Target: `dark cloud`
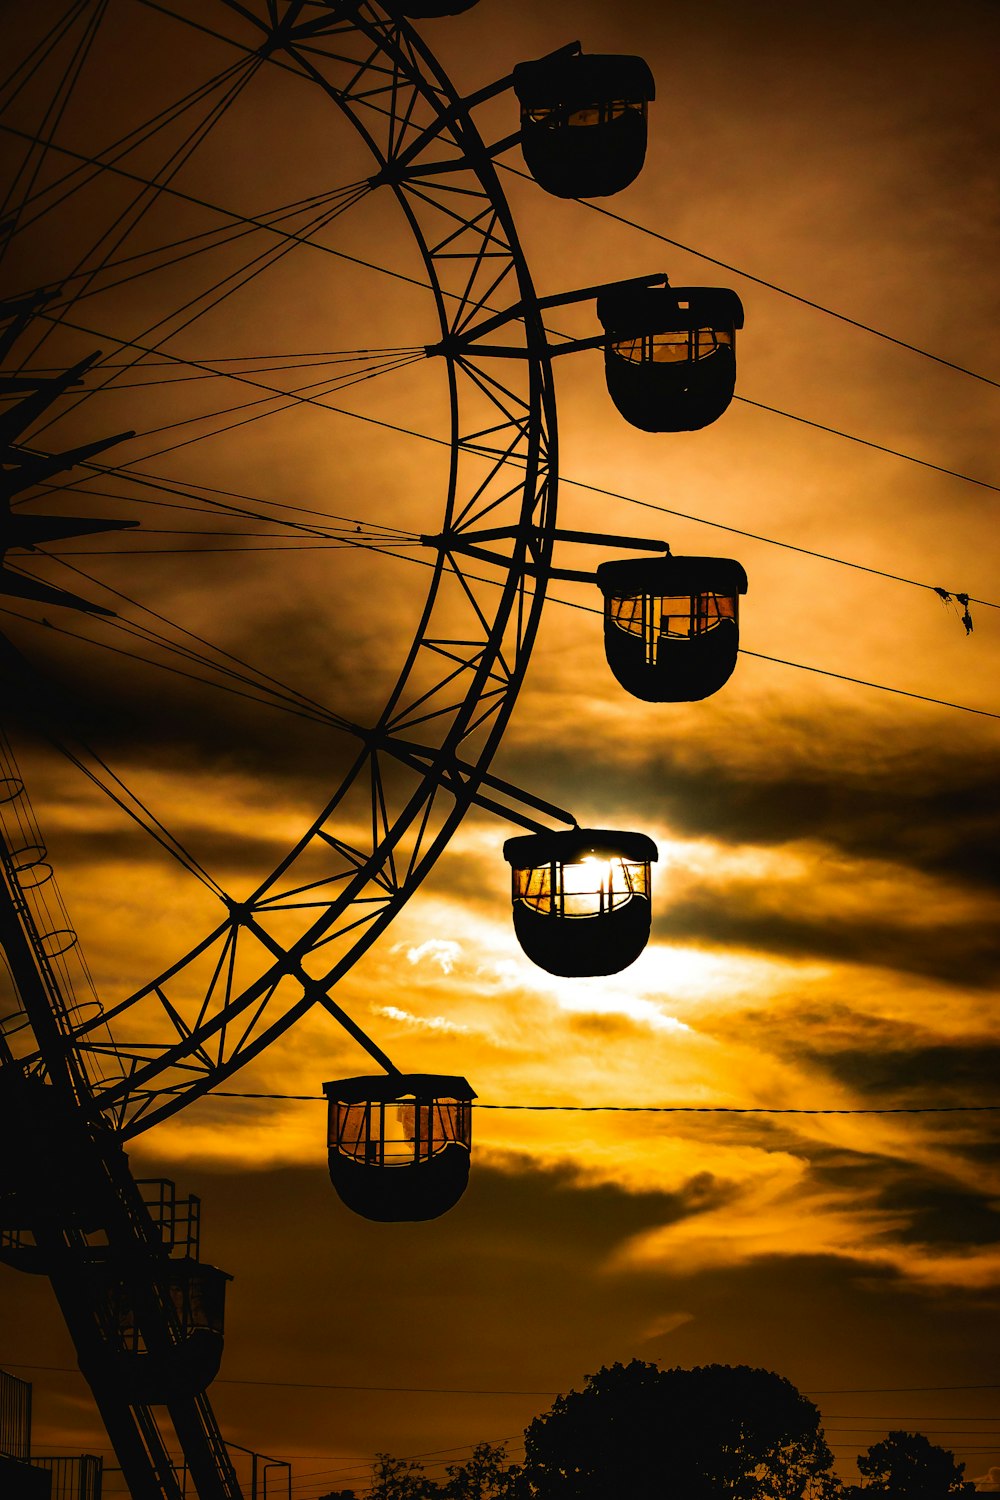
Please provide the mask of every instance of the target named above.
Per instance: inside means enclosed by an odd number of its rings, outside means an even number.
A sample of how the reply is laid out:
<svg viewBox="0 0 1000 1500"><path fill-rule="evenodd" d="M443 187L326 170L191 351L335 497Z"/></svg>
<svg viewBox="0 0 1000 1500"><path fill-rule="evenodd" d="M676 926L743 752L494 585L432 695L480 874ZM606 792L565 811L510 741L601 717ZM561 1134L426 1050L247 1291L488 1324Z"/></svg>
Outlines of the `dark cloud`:
<svg viewBox="0 0 1000 1500"><path fill-rule="evenodd" d="M627 769L608 761L602 766L602 796L608 811L643 808L681 836L714 838L724 844L755 843L770 847L802 840L816 841L852 855L890 861L961 882L996 889L1000 881L995 850L1000 839L1000 796L997 791L995 751L988 745L927 743L921 734L888 754L879 743L880 728L873 722L866 765L836 753L836 728L831 728L833 754L802 764L800 728L778 725L757 726L736 743L728 730L716 748L708 741L697 754L663 745L630 759ZM540 744L528 757L505 758L505 773L536 788L562 788L562 800L572 806L574 773L580 780L578 795L593 799L592 770L569 767L559 752Z"/></svg>
<svg viewBox="0 0 1000 1500"><path fill-rule="evenodd" d="M885 1216L892 1222L891 1237L895 1244L925 1246L941 1251L994 1246L1000 1236L1000 1213L995 1196L986 1191L977 1192L948 1177L945 1171L884 1151L877 1153L834 1146L800 1137L797 1142L788 1141L789 1148L809 1158L811 1178L818 1184L867 1204L872 1211ZM936 1145L953 1163L969 1158L968 1124L940 1130ZM989 1124L976 1126L987 1139L978 1143L985 1146L991 1136L996 1150L995 1128ZM984 1292L984 1301L993 1302L993 1292Z"/></svg>
<svg viewBox="0 0 1000 1500"><path fill-rule="evenodd" d="M908 1227L898 1233L903 1240L940 1247L994 1246L1000 1237L1000 1212L995 1201L983 1195L947 1187L911 1181L888 1189L883 1193L880 1206L887 1210L905 1213L910 1221Z"/></svg>
<svg viewBox="0 0 1000 1500"><path fill-rule="evenodd" d="M213 671L181 657L155 652L147 653L169 669L159 670L57 640L55 654L43 650L49 639L36 633L23 641L40 676L33 707L22 719L27 728L38 724L52 737L87 743L118 766L136 764L190 772L218 769L240 771L269 779L280 777L285 785L312 784L334 764L346 765L357 750L357 741L332 726L314 722L314 711L307 706L268 701L268 686L237 680L252 675L232 662L219 664L229 671ZM365 708L356 679L317 667L311 684L322 681L330 703L339 693L340 711L358 723ZM286 620L276 616L273 627L289 649L298 641L303 659L308 655L307 632L293 633ZM259 671L279 676L281 666L270 654L250 651L246 657ZM114 641L106 627L72 626ZM297 679L288 673L289 690L311 680L305 671ZM210 679L207 685L190 680L200 675ZM238 656L243 642L228 643Z"/></svg>
<svg viewBox="0 0 1000 1500"><path fill-rule="evenodd" d="M824 1144L786 1118L673 1116L662 1143L674 1192L635 1194L509 1155L504 1170L478 1162L464 1203L435 1225L363 1224L337 1205L325 1175L320 1111L313 1168L217 1170L132 1150L137 1175L169 1171L204 1197L204 1254L234 1273L224 1378L381 1387L561 1390L611 1359L765 1364L812 1389L986 1384L996 1379L992 1309L982 1290L919 1280L924 1243L961 1257L995 1238L995 1208L967 1184L996 1171L993 1117L943 1117L866 1139L866 1121L839 1122L856 1148ZM956 1001L954 1047L933 1029L958 985L982 995L999 953L983 894L996 889L1000 812L987 722L745 660L717 701L650 714L602 688L598 622L576 614L547 657L543 638L498 772L565 807L720 845L719 886L689 889L657 917L657 937L718 949L832 961L818 992L776 965L771 1007L709 1002L692 1023L713 1056L697 1074L680 1045L661 1076L682 1097L733 1097L733 1057L779 1062L791 1097L818 1102L824 1077L875 1103L987 1098L998 1050ZM483 6L427 29L462 91L562 42L648 55L659 85L648 171L614 210L971 367L993 368L995 316L998 7L990 0L958 0L949 9L851 0L835 16L784 1L547 0L543 6ZM995 570L985 542L983 490L740 406L709 432L667 439L622 432L591 361L558 361L565 472L877 567L989 595ZM651 270L738 286L747 303L739 392L991 479L995 392L688 255L515 182L512 195L531 271L546 292ZM356 752L352 739L57 636L35 629L37 660L58 666L57 708L127 778L177 796L153 806L211 868L268 870L286 850L261 825L265 813L319 809ZM121 587L361 723L376 717L410 639L425 585L395 562L348 579L337 554L313 570L302 555L270 565L243 556L94 564ZM733 545L754 571L745 643L849 672L987 706L993 619L975 605L976 635L939 640L934 596L742 542ZM360 424L293 417L156 459L163 472L405 525L440 514L441 486L425 466L428 447L376 438ZM250 1446L308 1453L411 1452L517 1433L548 1399L220 1384L212 1392L229 1436ZM386 342L426 333L422 311L397 320L385 278L354 281L298 258L173 347L201 355ZM276 85L250 95L176 181L251 212L329 185L358 155L314 98L300 114ZM61 118L60 131L92 150L166 105L231 55L140 6L98 34L98 74ZM570 1049L536 1067L553 1034L539 998L497 985L495 1026L504 1028L510 1097L535 1097L540 1078L585 1098L606 1060L608 1091L637 1034L635 1024L604 1015L569 1018ZM124 833L83 834L91 815L45 760L39 798L54 854L108 911L114 971L149 923L118 924L97 863L125 865L138 908L146 858ZM41 357L54 363L143 328L201 284L186 272L83 304L91 334L52 339ZM47 1286L2 1268L5 1356L73 1365ZM301 1147L285 1116L214 1098L191 1110L192 1133L156 1136L165 1153L226 1136L292 1155ZM61 278L94 233L86 198L31 236L12 285ZM798 1211L800 1162L803 1211L857 1234L838 1255L755 1255L771 1212ZM713 1217L722 1234L715 1265L608 1262L631 1235L702 1227ZM430 889L480 912L507 884L497 828L494 871L453 849ZM151 408L126 395L80 408L77 441L114 428L185 417L193 386ZM661 1158L625 1117L599 1144L602 1174L651 1180ZM725 856L748 845L790 855L786 907L724 869ZM646 515L566 487L562 524L658 530ZM847 920L825 896L824 853L861 885L876 861L883 900ZM415 251L378 210L336 243L395 263ZM416 428L434 426L413 389L372 385L372 410ZM410 969L389 942L346 1001L397 983L405 1004ZM209 224L163 196L144 223L152 243ZM869 1015L837 964L879 967L869 986L913 1026ZM741 1190L771 1154L792 1160L776 1207ZM51 1395L63 1376L41 1374L36 1414L66 1422L90 1408ZM303 1063L295 1051L272 1054L276 1092ZM874 1426L885 1396L834 1407ZM44 67L18 104L27 125L44 83ZM349 1067L338 1038L320 1076ZM744 1182L724 1178L726 1156L749 1163ZM39 24L23 6L14 29L33 38ZM509 130L509 100L499 100L494 140ZM413 998L447 1009L443 984ZM185 925L168 902L148 919ZM885 894L897 877L899 920Z"/></svg>
<svg viewBox="0 0 1000 1500"><path fill-rule="evenodd" d="M432 1224L384 1226L361 1221L339 1205L319 1158L315 1168L224 1174L184 1171L184 1187L205 1193L205 1247L211 1258L234 1273L225 1375L367 1384L558 1390L613 1350L622 1318L632 1325L644 1315L628 1290L606 1280L601 1269L607 1254L628 1234L698 1212L724 1199L725 1188L698 1176L677 1194L629 1194L612 1187L584 1188L570 1171L535 1171L511 1156L508 1172L475 1165L469 1190L457 1211ZM298 1393L294 1410L282 1396L283 1416L269 1425L274 1446L289 1447L291 1432L307 1452L390 1446L401 1452L440 1445L426 1436L441 1432L455 1442L515 1433L544 1402L410 1396ZM275 1395L218 1387L214 1394L222 1414L238 1408L240 1431L256 1411L274 1413ZM349 1415L351 1425L334 1439L332 1433ZM334 1424L324 1437L324 1411Z"/></svg>
<svg viewBox="0 0 1000 1500"><path fill-rule="evenodd" d="M517 1434L552 1398L302 1388L309 1381L341 1386L428 1387L547 1392L575 1388L601 1364L637 1356L664 1364L750 1363L778 1370L807 1393L837 1388L969 1384L993 1379L990 1354L979 1336L983 1305L978 1294L920 1297L894 1272L821 1256L786 1256L708 1270L606 1272L605 1256L628 1236L724 1202L724 1188L694 1177L678 1195L629 1194L557 1171L535 1171L511 1157L512 1172L476 1165L466 1198L449 1216L432 1224L388 1227L359 1221L336 1202L317 1145L316 1167L234 1173L176 1166L179 1187L203 1195L203 1254L235 1275L229 1296L226 1358L212 1397L230 1439L276 1453L371 1454L378 1448L407 1453ZM11 1305L6 1357L73 1365L46 1288L33 1283ZM56 1396L70 1378L37 1372L36 1412L44 1423L63 1413ZM887 1397L816 1396L827 1412L885 1412ZM165 1163L132 1150L133 1168L142 1176L163 1174ZM926 1198L928 1213L945 1212L941 1201ZM300 1382L290 1390L266 1382Z"/></svg>
<svg viewBox="0 0 1000 1500"><path fill-rule="evenodd" d="M839 962L881 967L974 988L989 988L995 983L1000 957L1000 941L994 924L984 919L918 926L883 918L864 919L775 913L748 889L737 888L715 890L672 902L654 916L654 935L662 940L738 948L798 958L832 959ZM794 894L789 894L789 905L794 905Z"/></svg>
<svg viewBox="0 0 1000 1500"><path fill-rule="evenodd" d="M884 1026L880 1029L879 1046L858 1045L848 1048L835 1045L828 1050L809 1047L808 1031L800 1035L799 1055L824 1067L833 1077L866 1094L899 1097L925 1089L929 1081L955 1101L988 1103L995 1098L1000 1070L1000 1045L987 1033L978 1044L961 1040L948 1045L930 1039L918 1028Z"/></svg>

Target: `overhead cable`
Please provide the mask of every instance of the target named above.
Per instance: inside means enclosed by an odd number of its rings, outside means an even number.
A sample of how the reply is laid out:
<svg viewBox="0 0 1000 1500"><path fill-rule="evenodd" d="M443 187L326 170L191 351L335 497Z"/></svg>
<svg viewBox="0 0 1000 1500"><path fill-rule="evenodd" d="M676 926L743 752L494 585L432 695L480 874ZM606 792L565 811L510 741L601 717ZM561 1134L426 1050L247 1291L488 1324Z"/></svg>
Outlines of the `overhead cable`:
<svg viewBox="0 0 1000 1500"><path fill-rule="evenodd" d="M474 1100L470 1108L498 1111L603 1113L698 1114L714 1114L802 1116L914 1115L985 1112L1000 1112L1000 1104L838 1107L821 1108L703 1105L613 1105L490 1103ZM232 1091L213 1089L213 1098L221 1098L270 1101L328 1102L325 1095Z"/></svg>
<svg viewBox="0 0 1000 1500"><path fill-rule="evenodd" d="M685 244L613 211L589 199L577 199L579 203L588 209L658 241L662 242L828 316L980 382L1000 389L1000 380L984 375L897 337L779 285ZM506 163L498 164L511 175L533 182L530 174Z"/></svg>
<svg viewBox="0 0 1000 1500"><path fill-rule="evenodd" d="M774 656L740 647L739 654L755 658L775 664L806 671L812 674L929 704L990 719L1000 719L1000 712L980 708L861 678L813 665ZM382 545L346 537L338 546L349 545L401 561L429 568L434 566L431 560L391 550L397 543ZM551 597L550 603L598 615L602 613L600 609L573 601ZM498 581L478 574L464 573L463 578L490 586L501 587ZM3 613L16 614L18 618L27 619L31 618L6 608ZM325 711L326 722L333 722L332 711ZM104 642L92 642L113 650L117 649ZM65 555L53 553L53 557L65 562ZM110 619L109 624L120 626L120 622ZM291 550L286 546L268 550ZM88 640L92 638L77 635L77 639ZM60 627L50 628L61 628L63 634L74 634ZM193 675L181 671L178 675ZM236 551L252 549L224 549ZM167 670L177 671L178 669L166 667ZM164 666L153 661L152 665ZM209 552L214 549L199 549ZM283 706L279 703L270 706ZM158 555L151 551L149 555Z"/></svg>
<svg viewBox="0 0 1000 1500"><path fill-rule="evenodd" d="M530 1396L555 1396L564 1394L565 1390L492 1389L450 1388L418 1386L339 1384L308 1382L291 1382L217 1377L215 1384L237 1384L286 1387L301 1389L325 1389L414 1394ZM1000 1383L924 1385L901 1387L827 1388L802 1389L804 1395L887 1394L986 1391L1000 1390ZM41 1370L47 1372L80 1375L78 1368L13 1361L4 1359L4 1368ZM898 1420L932 1420L918 1416ZM321 1459L327 1455L315 1455Z"/></svg>
<svg viewBox="0 0 1000 1500"><path fill-rule="evenodd" d="M589 199L577 199L581 204L592 211L723 269L871 335L983 383L1000 388L1000 381L982 374L931 352L770 281L696 249L615 212ZM254 55L252 49L243 46L233 38L213 31L180 15L154 0L140 0L146 5L182 23L203 31L249 55ZM530 174L501 160L497 165L510 174L528 181L534 181ZM267 61L288 71L294 71L272 54Z"/></svg>
<svg viewBox="0 0 1000 1500"><path fill-rule="evenodd" d="M296 243L308 245L320 251L359 266L396 279L425 290L429 290L429 284L416 278L377 264L360 257L348 254L331 246L318 243L307 234L295 234L279 228L264 218L245 216L223 208L204 199L181 191L167 184L157 185L160 192L176 197L181 200L223 215L234 221L251 227L264 229ZM932 470L993 491L1000 490L999 485L948 468L930 461L844 431L830 427L805 417L737 395L736 399L781 417L826 431L831 434L887 454ZM128 172L116 166L99 163L107 169L139 183L150 185L149 180L137 174ZM64 146L54 148L85 163L94 163L97 159L75 152ZM952 363L909 345L903 346L945 365ZM27 139L32 139L27 133L0 123L0 129ZM831 310L809 303L819 309L850 323L855 321ZM994 385L1000 385L1000 383L978 375L973 377ZM856 326L878 334L878 331L859 323ZM879 334L892 342L903 343L889 335ZM955 364L954 368L968 374L975 374ZM607 212L592 204L587 204L600 212ZM808 299L797 298L797 300L808 302ZM784 293L795 298L793 293ZM715 264L726 265L722 261ZM919 585L923 587L934 587L927 585ZM779 292L784 289L775 287Z"/></svg>
<svg viewBox="0 0 1000 1500"><path fill-rule="evenodd" d="M941 597L945 592L955 597L960 597L955 589L943 590L941 586L912 578L800 545L771 537L729 524L709 519L655 502L647 501L567 475L559 475L561 483L685 520L804 555L934 593ZM270 396L287 398L289 406L299 402L318 405L324 410L444 447L451 447L450 440L410 428L373 416L337 406L316 395L304 394L308 387L299 392L291 392L280 387L273 386L244 374L234 373L230 378L268 392ZM97 472L108 474L120 473L127 476L128 465L115 466L86 464ZM1000 608L997 602L979 596L962 594L972 603L994 609ZM98 330L65 320L65 325L95 337L107 337ZM1000 491L1000 486L944 469L940 472L953 473L969 482ZM138 458L133 462L144 462L185 445L176 444ZM199 362L175 356L176 363L217 373ZM153 349L146 350L134 341L120 341L146 352L162 353ZM778 412L795 420L807 421L809 425L817 425L788 413ZM219 413L205 413L199 420L206 420ZM518 459L511 458L506 460L518 467ZM277 412L258 413L262 417L277 414ZM838 435L854 440L850 434L838 433ZM204 436L214 436L225 428ZM66 486L57 485L50 487L57 490ZM925 460L913 459L912 461L923 464ZM765 408L777 413L778 408ZM911 456L899 453L900 457L908 458ZM864 444L868 440L855 439ZM897 451L884 449L889 454ZM938 465L928 466L937 469ZM234 425L246 425L242 422Z"/></svg>

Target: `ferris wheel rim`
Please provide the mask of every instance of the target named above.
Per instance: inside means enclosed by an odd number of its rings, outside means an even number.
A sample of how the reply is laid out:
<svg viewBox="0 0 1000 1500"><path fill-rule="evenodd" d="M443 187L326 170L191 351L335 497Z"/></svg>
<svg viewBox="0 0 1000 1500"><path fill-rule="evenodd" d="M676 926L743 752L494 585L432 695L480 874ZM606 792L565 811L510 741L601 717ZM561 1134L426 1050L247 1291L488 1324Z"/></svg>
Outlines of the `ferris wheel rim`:
<svg viewBox="0 0 1000 1500"><path fill-rule="evenodd" d="M544 600L545 568L555 532L556 444L555 406L541 314L516 227L491 159L465 104L434 57L410 25L371 3L330 7L337 25L352 24L391 59L394 73L407 66L414 70L425 100L438 109L462 154L463 168L474 173L508 241L523 315L530 398L529 451L517 529L491 632L491 653L483 653L447 734L425 761L419 792L408 800L405 817L411 823L428 799L446 784L453 805L415 867L415 877L365 930L321 982L328 986L344 975L383 932L446 847L472 802L499 744L523 678ZM317 1000L314 980L298 1002L257 1038L251 1047L183 1093L167 1093L155 1111L143 1104L129 1121L127 1104L140 1096L142 1083L151 1082L159 1061L133 1071L127 1084L96 1094L97 1107L112 1115L123 1135L138 1134L206 1092L251 1060ZM374 759L392 724L392 712L403 696L449 565L446 549L439 547L418 628L371 742L365 744L325 810L260 890L265 890L317 833L324 817L352 782L374 768ZM473 762L454 775L457 752L483 698L512 613L525 602L525 584L529 571L535 580L518 640L518 656L501 704L491 710L492 721ZM143 989L77 1028L73 1038L76 1045L177 972L213 941L226 939L246 911L243 906ZM445 348L450 400L451 456L442 535L455 519L461 416L457 393L459 357ZM451 329L435 261L401 182L389 183L420 250L431 282L443 341ZM337 100L384 172L389 162L343 100ZM381 840L391 854L401 817ZM192 1053L193 1045L185 1042L173 1059ZM217 1031L226 1024L220 1012L210 1030Z"/></svg>

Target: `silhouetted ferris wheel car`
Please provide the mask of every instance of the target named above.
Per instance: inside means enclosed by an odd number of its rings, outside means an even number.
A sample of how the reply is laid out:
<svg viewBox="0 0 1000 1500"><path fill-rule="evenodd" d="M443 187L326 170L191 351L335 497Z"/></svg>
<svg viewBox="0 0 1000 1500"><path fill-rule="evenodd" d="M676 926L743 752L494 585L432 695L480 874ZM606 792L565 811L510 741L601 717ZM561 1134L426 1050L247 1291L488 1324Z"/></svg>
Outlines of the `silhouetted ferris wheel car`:
<svg viewBox="0 0 1000 1500"><path fill-rule="evenodd" d="M604 626L606 656L616 678L633 697L652 702L700 701L722 687L734 669L739 649L738 600L748 590L746 572L736 560L723 558L666 556L605 562L597 567L596 577L605 599Z"/></svg>
<svg viewBox="0 0 1000 1500"><path fill-rule="evenodd" d="M471 1152L471 1101L477 1096L463 1077L427 1074L392 1074L335 1081L323 1084L329 1103L328 1157L331 1180L344 1204L362 1217L385 1222L436 1219L460 1199L468 1182Z"/></svg>
<svg viewBox="0 0 1000 1500"><path fill-rule="evenodd" d="M743 326L744 313L739 297L730 289L704 287L632 286L608 289L597 300L597 314L607 333L605 360L607 387L618 410L632 425L649 432L699 430L717 419L731 403L735 384L735 332Z"/></svg>
<svg viewBox="0 0 1000 1500"><path fill-rule="evenodd" d="M647 141L647 105L655 96L655 84L648 65L639 57L624 55L563 54L520 64L513 69L513 87L521 107L521 145L525 162L534 179L549 193L564 198L606 196L622 190L636 178L644 163Z"/></svg>
<svg viewBox="0 0 1000 1500"><path fill-rule="evenodd" d="M576 829L519 836L505 841L503 855L512 867L513 928L522 948L531 960L552 974L571 977L609 975L624 969L640 955L648 940L651 925L650 864L658 858L655 842L643 834L618 830Z"/></svg>
<svg viewBox="0 0 1000 1500"><path fill-rule="evenodd" d="M223 1350L225 1290L231 1276L218 1268L188 1258L170 1260L156 1278L153 1293L143 1271L131 1279L117 1279L109 1267L95 1267L95 1276L107 1276L106 1315L119 1351L102 1356L117 1363L119 1373L135 1402L159 1404L202 1393L214 1379L220 1367ZM138 1330L143 1322L142 1302L153 1294L172 1307L179 1338L170 1348L145 1349Z"/></svg>

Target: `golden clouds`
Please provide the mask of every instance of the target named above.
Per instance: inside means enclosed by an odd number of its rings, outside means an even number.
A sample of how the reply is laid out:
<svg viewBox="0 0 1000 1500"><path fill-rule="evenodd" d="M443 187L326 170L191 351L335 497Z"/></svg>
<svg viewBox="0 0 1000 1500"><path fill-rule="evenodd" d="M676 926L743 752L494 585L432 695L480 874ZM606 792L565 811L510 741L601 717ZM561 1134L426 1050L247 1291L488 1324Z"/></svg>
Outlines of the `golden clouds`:
<svg viewBox="0 0 1000 1500"><path fill-rule="evenodd" d="M472 817L390 930L336 989L336 999L403 1068L468 1075L483 1104L677 1106L695 1115L477 1109L469 1198L433 1229L385 1231L349 1220L325 1183L323 1102L205 1098L140 1143L159 1170L201 1177L225 1263L250 1290L233 1326L231 1371L390 1384L401 1362L424 1384L564 1386L603 1358L628 1357L630 1341L666 1338L691 1362L722 1356L808 1365L811 1384L968 1383L997 1274L993 1115L742 1115L716 1112L966 1106L996 1099L997 839L995 724L744 655L724 693L703 704L650 710L623 696L603 661L596 589L558 583L496 771L597 826L615 822L656 837L654 940L636 965L612 979L566 982L534 970L513 941L501 829ZM648 171L613 211L986 374L995 364L995 18L970 0L949 12L857 5L834 30L807 6L661 6L552 0L540 7L486 5L427 31L463 91L580 33L588 48L645 52L660 83ZM995 710L997 613L974 603L974 636L927 590L764 543L765 536L924 583L994 598L997 563L990 491L738 401L715 428L666 440L624 429L606 397L597 354L558 362L562 473L612 493L562 484L561 525L668 537L676 552L736 554L750 573L741 640L753 651ZM734 284L747 304L737 394L995 484L996 391L585 207L554 201L501 170L540 292L666 267L674 282ZM242 896L275 867L338 784L355 742L310 723L101 656L98 668L75 646L68 669L96 745L226 888ZM349 545L216 557L201 538L196 554L104 562L102 577L356 722L376 720L420 618L427 567ZM387 427L301 405L157 460L176 484L342 519L424 532L440 525L448 449L390 428L447 434L442 371L422 363L328 398ZM424 272L397 207L373 194L320 232L321 245L300 249L177 339L183 357L225 358L427 341L437 328L425 293L342 255L420 278ZM219 906L45 765L39 803L62 885L106 1004L146 982L213 926ZM315 91L267 81L267 68L178 182L250 214L368 173L368 158ZM366 1401L359 1427L319 1405L294 1443L321 1452L344 1427L371 1446L425 1447L518 1428L487 1402L461 1411ZM316 1095L323 1080L375 1066L317 1009L227 1085L232 1092ZM103 330L115 307L143 327L189 290L190 265L89 303L87 325ZM118 67L119 105L137 120L178 93L189 62L175 38L147 101L132 71ZM187 422L201 387L179 384L142 393L143 427ZM144 248L210 223L164 198L143 221ZM133 6L134 54L154 63L169 20ZM158 1043L158 1018L135 1014L127 1040ZM89 150L111 136L94 108L81 111ZM204 429L204 422L149 436L143 454ZM588 567L604 554L564 547L558 561ZM488 107L497 140L510 128L502 99ZM147 510L149 536L186 514ZM592 333L590 307L557 322ZM54 236L41 271L63 272ZM227 62L207 38L198 66ZM353 810L340 832L364 845Z"/></svg>
<svg viewBox="0 0 1000 1500"><path fill-rule="evenodd" d="M984 1291L997 1271L992 1249L921 1241L917 1203L898 1200L899 1181L945 1184L958 1195L988 1188L988 1174L966 1155L966 1129L898 1116L716 1115L712 1106L767 1109L847 1108L940 1096L936 1060L924 1080L911 1074L915 1048L928 1058L982 1038L981 1010L974 997L939 980L901 983L893 967L823 950L791 957L750 947L654 941L634 968L609 980L566 981L536 971L516 948L505 914L506 876L493 832L474 821L459 835L427 892L396 921L393 942L373 951L338 997L405 1069L465 1073L485 1104L671 1105L710 1109L707 1114L629 1114L476 1110L474 1136L478 1167L518 1179L534 1173L561 1173L582 1194L604 1187L683 1201L683 1213L631 1235L625 1228L606 1256L605 1271L616 1276L708 1273L783 1258L834 1257L864 1274L890 1274L914 1288ZM885 865L808 844L780 848L663 838L657 901L684 903L689 881L719 905L755 904L761 933L787 908L796 909L805 929L881 921L919 927L912 913L931 904L940 923L992 919L989 898L903 871L896 885ZM322 1164L323 1106L217 1101L157 1133L159 1149L240 1168L276 1161ZM250 1090L315 1093L322 1076L366 1069L324 1018L316 1014L240 1080ZM896 1057L901 1077L873 1095L861 1070L853 1078L846 1057L872 1036L888 1070Z"/></svg>

